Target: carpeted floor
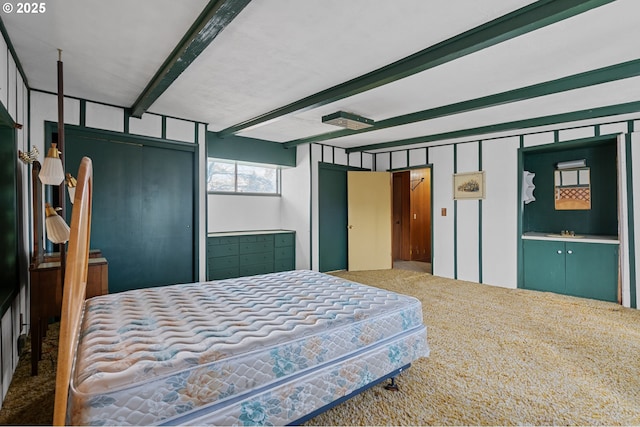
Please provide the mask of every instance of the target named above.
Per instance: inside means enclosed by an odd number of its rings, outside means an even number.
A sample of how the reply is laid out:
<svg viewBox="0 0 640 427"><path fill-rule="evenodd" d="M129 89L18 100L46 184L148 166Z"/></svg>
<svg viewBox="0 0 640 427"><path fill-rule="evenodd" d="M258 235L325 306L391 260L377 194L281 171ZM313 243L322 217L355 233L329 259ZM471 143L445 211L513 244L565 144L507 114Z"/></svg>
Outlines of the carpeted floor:
<svg viewBox="0 0 640 427"><path fill-rule="evenodd" d="M309 421L310 425L640 425L640 310L628 309L615 304L531 291L507 289L441 278L413 271L389 270L370 272L341 272L335 274L348 279L415 296L422 301L425 322L429 332L430 357L416 362L398 378L399 392L393 392L377 386ZM0 424L50 424L53 392L52 372L43 372L53 364L46 358L40 363L41 375L33 378L28 375L29 356L22 357L16 375L0 413ZM27 365L26 376L18 374Z"/></svg>

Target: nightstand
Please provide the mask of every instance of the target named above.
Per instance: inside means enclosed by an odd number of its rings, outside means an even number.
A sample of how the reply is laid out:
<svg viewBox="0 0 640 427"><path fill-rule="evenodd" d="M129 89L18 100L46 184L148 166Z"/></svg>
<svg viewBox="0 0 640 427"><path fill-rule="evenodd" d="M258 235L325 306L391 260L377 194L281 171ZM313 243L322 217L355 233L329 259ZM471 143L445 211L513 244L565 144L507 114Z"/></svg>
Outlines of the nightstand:
<svg viewBox="0 0 640 427"><path fill-rule="evenodd" d="M38 362L42 356L42 341L46 333L50 318L60 316L62 300L62 289L59 258L54 255L44 256L44 262L30 268L31 282L30 314L31 342L31 353L32 375L38 375ZM106 259L102 257L100 251L92 251L90 255L87 282L87 291L86 298L108 294L108 264Z"/></svg>

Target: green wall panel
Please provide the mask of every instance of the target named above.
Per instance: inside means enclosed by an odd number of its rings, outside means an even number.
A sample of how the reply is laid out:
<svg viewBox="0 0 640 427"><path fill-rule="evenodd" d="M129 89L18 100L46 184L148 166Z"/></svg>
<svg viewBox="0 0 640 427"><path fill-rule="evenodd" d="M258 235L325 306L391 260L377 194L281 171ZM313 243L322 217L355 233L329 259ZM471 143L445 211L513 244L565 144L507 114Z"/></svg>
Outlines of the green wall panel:
<svg viewBox="0 0 640 427"><path fill-rule="evenodd" d="M556 143L546 149L525 152L523 156L523 166L525 170L535 173L535 201L524 206L523 219L523 231L558 232L562 230L574 230L577 234L618 235L618 212L616 156L616 139L611 139L582 147L567 143ZM591 174L591 210L555 210L554 195L554 174L556 162L585 158Z"/></svg>
<svg viewBox="0 0 640 427"><path fill-rule="evenodd" d="M15 131L11 128L3 126L0 129L0 206L0 220L2 224L2 243L0 247L0 314L4 313L11 304L11 300L18 288L18 230L16 176L16 169L17 155L15 139Z"/></svg>
<svg viewBox="0 0 640 427"><path fill-rule="evenodd" d="M212 132L206 132L207 150L207 157L216 158L256 163L271 164L283 166L296 167L296 154L297 150L295 148L286 148L280 143L264 140L229 135L221 138L216 134Z"/></svg>

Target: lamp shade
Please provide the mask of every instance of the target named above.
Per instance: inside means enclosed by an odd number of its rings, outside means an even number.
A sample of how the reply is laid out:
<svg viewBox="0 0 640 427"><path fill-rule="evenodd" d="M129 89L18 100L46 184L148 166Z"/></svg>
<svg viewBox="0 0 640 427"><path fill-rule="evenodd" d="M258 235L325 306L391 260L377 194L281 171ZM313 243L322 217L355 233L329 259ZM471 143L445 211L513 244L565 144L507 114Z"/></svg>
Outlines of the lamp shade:
<svg viewBox="0 0 640 427"><path fill-rule="evenodd" d="M47 237L51 242L59 244L60 243L64 243L68 241L70 237L70 228L63 219L55 210L48 202L46 205L46 218L45 222Z"/></svg>
<svg viewBox="0 0 640 427"><path fill-rule="evenodd" d="M42 183L46 185L60 185L65 177L62 162L59 156L59 152L57 148L57 144L52 143L47 155L43 162L39 177Z"/></svg>

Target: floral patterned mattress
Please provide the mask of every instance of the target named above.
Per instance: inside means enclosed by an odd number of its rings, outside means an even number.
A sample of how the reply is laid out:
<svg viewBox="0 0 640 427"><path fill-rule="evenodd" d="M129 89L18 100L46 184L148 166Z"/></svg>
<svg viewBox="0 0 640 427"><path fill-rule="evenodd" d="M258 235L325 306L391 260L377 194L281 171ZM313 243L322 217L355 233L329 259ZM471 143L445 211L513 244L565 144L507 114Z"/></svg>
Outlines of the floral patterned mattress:
<svg viewBox="0 0 640 427"><path fill-rule="evenodd" d="M320 273L302 270L217 281L142 289L87 299L70 390L68 417L71 424L96 425L210 424L217 425L282 425L292 422L349 394L429 353L420 302L414 298L363 285Z"/></svg>

